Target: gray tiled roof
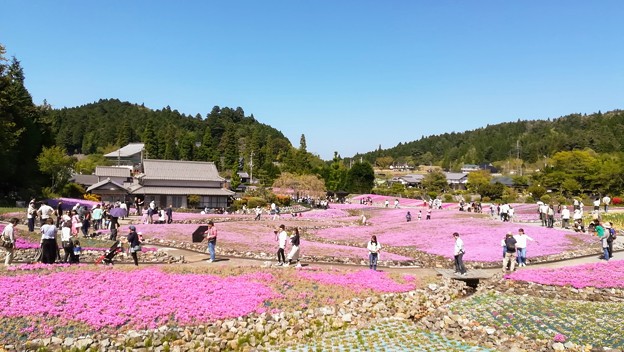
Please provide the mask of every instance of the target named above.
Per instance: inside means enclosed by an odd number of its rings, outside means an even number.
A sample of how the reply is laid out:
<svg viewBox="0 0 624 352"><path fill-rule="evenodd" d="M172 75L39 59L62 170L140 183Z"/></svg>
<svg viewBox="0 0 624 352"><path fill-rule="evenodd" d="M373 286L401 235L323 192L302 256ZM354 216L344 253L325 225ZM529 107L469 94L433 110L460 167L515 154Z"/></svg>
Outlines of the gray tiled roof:
<svg viewBox="0 0 624 352"><path fill-rule="evenodd" d="M129 168L125 167L103 166L97 166L95 171L95 175L101 177L124 177L128 178L132 176Z"/></svg>
<svg viewBox="0 0 624 352"><path fill-rule="evenodd" d="M130 194L141 195L139 194L160 195L181 195L220 196L230 196L234 194L234 192L226 189L218 188L185 187L177 187L155 186L144 186L133 190Z"/></svg>
<svg viewBox="0 0 624 352"><path fill-rule="evenodd" d="M114 181L109 178L108 178L94 184L88 188L87 189L86 191L89 192L93 190L97 189L110 183L111 184L124 191L124 192L128 192L127 191L124 187L124 186Z"/></svg>
<svg viewBox="0 0 624 352"><path fill-rule="evenodd" d="M206 181L225 181L219 176L217 168L213 162L181 161L146 159L143 162L143 169L144 175L143 179L166 180Z"/></svg>
<svg viewBox="0 0 624 352"><path fill-rule="evenodd" d="M104 157L110 158L125 157L129 157L136 154L140 153L144 148L144 143L131 143L113 152L104 155Z"/></svg>
<svg viewBox="0 0 624 352"><path fill-rule="evenodd" d="M401 177L400 178L409 183L420 183L423 179L425 176L426 175L418 174L409 174Z"/></svg>
<svg viewBox="0 0 624 352"><path fill-rule="evenodd" d="M90 175L74 174L70 179L70 181L78 184L86 186L90 186L98 182L98 177L95 175Z"/></svg>
<svg viewBox="0 0 624 352"><path fill-rule="evenodd" d="M444 172L447 179L447 181L455 181L457 182L462 181L466 181L467 179L467 174L461 173Z"/></svg>

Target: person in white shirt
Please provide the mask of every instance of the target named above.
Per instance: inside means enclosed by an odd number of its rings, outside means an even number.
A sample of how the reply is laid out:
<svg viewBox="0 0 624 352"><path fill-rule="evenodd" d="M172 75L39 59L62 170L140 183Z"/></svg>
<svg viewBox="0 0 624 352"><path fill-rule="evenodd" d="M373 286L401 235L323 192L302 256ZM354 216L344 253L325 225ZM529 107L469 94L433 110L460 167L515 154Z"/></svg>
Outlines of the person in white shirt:
<svg viewBox="0 0 624 352"><path fill-rule="evenodd" d="M381 250L381 246L377 240L376 236L374 235L373 235L367 245L367 248L369 252L369 268L372 270L377 270L377 265L379 257L379 251Z"/></svg>
<svg viewBox="0 0 624 352"><path fill-rule="evenodd" d="M592 209L596 212L599 212L600 204L600 199L598 198L597 197L595 201L594 199L593 205L594 209Z"/></svg>
<svg viewBox="0 0 624 352"><path fill-rule="evenodd" d="M278 246L279 246L277 254L278 260L278 266L283 266L286 262L285 253L285 249L287 241L289 237L286 231L285 230L285 225L281 224L283 225L280 225L278 230L275 231L277 242L278 240Z"/></svg>
<svg viewBox="0 0 624 352"><path fill-rule="evenodd" d="M610 205L611 199L609 196L610 195L606 195L602 198L602 202L604 207L604 212L607 213L608 211L608 206Z"/></svg>
<svg viewBox="0 0 624 352"><path fill-rule="evenodd" d="M522 267L526 266L526 256L527 240L534 241L531 237L527 236L522 228L520 228L517 235L513 237L516 239L517 259L518 267Z"/></svg>
<svg viewBox="0 0 624 352"><path fill-rule="evenodd" d="M27 211L28 231L30 232L34 232L35 219L37 215L37 210L35 207L35 201L33 198L29 203L29 205Z"/></svg>
<svg viewBox="0 0 624 352"><path fill-rule="evenodd" d="M48 219L51 218L52 214L54 213L54 209L48 205L47 206L47 202L44 201L40 207L37 212L38 213L40 217L41 225L42 226L46 224Z"/></svg>
<svg viewBox="0 0 624 352"><path fill-rule="evenodd" d="M463 256L465 252L463 240L460 237L460 233L454 232L453 236L455 240L454 253L455 273L466 277L466 269L463 262Z"/></svg>
<svg viewBox="0 0 624 352"><path fill-rule="evenodd" d="M561 212L561 214L562 228L567 229L569 228L570 214L570 212L566 205L564 206Z"/></svg>
<svg viewBox="0 0 624 352"><path fill-rule="evenodd" d="M5 258L5 266L11 265L14 256L15 244L15 237L16 231L15 226L18 224L19 220L18 218L12 218L7 226L4 228L0 237L2 243L6 243L6 246L1 247L7 252Z"/></svg>

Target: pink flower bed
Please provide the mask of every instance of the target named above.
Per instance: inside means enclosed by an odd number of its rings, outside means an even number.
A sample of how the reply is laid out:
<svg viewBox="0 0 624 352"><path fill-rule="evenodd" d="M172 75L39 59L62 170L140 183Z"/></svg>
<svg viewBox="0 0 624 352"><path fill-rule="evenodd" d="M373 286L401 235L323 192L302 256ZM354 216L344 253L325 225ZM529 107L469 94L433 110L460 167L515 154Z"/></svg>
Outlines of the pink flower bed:
<svg viewBox="0 0 624 352"><path fill-rule="evenodd" d="M0 317L49 317L58 318L60 322L79 322L87 324L95 329L107 327L114 328L123 326L134 329L153 328L169 323L189 324L243 316L256 311L261 311L263 302L280 296L261 282L270 282L275 278L269 273L259 273L224 278L212 275L182 274L170 274L154 268L122 272L114 269L59 272L46 274L39 273L0 277ZM69 283L90 283L87 285L72 285L70 289L65 286Z"/></svg>
<svg viewBox="0 0 624 352"><path fill-rule="evenodd" d="M273 254L277 251L278 245L273 232L282 222L261 222L247 221L245 222L231 222L217 223L218 235L217 246L226 249L235 249L242 252L248 252ZM301 238L301 256L326 256L368 259L368 252L365 247L368 240L362 241L361 247L357 247L308 241ZM193 224L180 224L158 225L136 225L137 231L142 232L145 238L162 239L191 242L191 235L199 225ZM413 259L408 257L389 253L381 253L381 260L388 260L405 261ZM291 226L287 224L287 232L291 232ZM127 233L127 227L121 233ZM299 225L298 221L292 224Z"/></svg>
<svg viewBox="0 0 624 352"><path fill-rule="evenodd" d="M89 209L93 208L96 204L102 204L102 202L91 201L85 199L63 198L57 198L53 199L48 199L47 204L55 208L58 204L59 200L63 202L63 210L67 210L71 209L78 203L85 206Z"/></svg>
<svg viewBox="0 0 624 352"><path fill-rule="evenodd" d="M366 199L370 197L374 204L378 206L383 206L387 199L389 203L389 207L394 207L394 202L397 198L399 201L399 206L408 206L413 207L418 206L425 207L424 201L419 199L403 198L371 194L366 194L358 196L351 198L356 201L360 201L362 199Z"/></svg>
<svg viewBox="0 0 624 352"><path fill-rule="evenodd" d="M506 279L531 282L547 285L564 286L568 285L578 289L587 287L606 288L624 288L624 260L612 260L608 262L600 262L560 268L550 269L531 269L518 271L504 276Z"/></svg>
<svg viewBox="0 0 624 352"><path fill-rule="evenodd" d="M528 236L532 237L536 242L528 241L528 257L556 254L567 250L574 249L572 237L585 243L594 243L596 240L587 235L575 234L559 230L491 220L487 215L460 212L452 210L433 210L432 215L432 220L425 220L426 212L422 212L422 221L416 220L418 212L412 211L412 221L407 223L405 219L406 209L380 209L374 213L370 220L372 226L352 226L317 230L316 234L321 237L332 240L360 241L364 243L369 240L372 235L376 235L381 245L402 246L413 246L425 252L452 258L454 242L452 232L459 232L463 239L466 251L465 260L490 262L502 260L500 241L507 232L517 233L518 228L523 227Z"/></svg>
<svg viewBox="0 0 624 352"><path fill-rule="evenodd" d="M394 292L404 292L412 290L416 288L415 278L408 275L403 277L408 283L402 284L398 283L390 278L387 272L382 272L370 270L362 270L353 272L341 273L316 272L307 270L299 270L298 276L307 280L319 282L325 284L347 287L357 292L365 290L371 290L375 292L387 293Z"/></svg>

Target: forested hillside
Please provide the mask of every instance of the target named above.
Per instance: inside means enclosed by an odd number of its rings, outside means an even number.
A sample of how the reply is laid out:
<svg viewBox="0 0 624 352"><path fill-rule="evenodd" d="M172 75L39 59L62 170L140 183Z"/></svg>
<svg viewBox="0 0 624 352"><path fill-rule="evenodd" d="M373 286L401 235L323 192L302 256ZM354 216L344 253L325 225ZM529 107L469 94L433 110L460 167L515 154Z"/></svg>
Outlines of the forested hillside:
<svg viewBox="0 0 624 352"><path fill-rule="evenodd" d="M252 151L254 152L254 163L260 167L267 161L284 158L292 147L287 138L279 131L255 120L253 116L245 116L243 109L239 107L235 109L215 107L205 116L198 115L192 116L180 113L167 107L160 110L152 110L143 106L120 101L116 99L108 99L77 107L52 110L47 117L56 145L64 148L71 154L76 153L89 154L108 151L131 142L146 142L147 157L154 158L207 161L215 161L223 169L228 169L238 162L239 157L246 156L247 162Z"/></svg>
<svg viewBox="0 0 624 352"><path fill-rule="evenodd" d="M449 133L425 137L409 143L400 143L393 148L381 149L361 155L356 155L355 159L361 157L374 164L379 157L392 157L395 162L415 164L439 165L444 168L458 170L462 164L473 164L488 163L517 157L526 163L533 163L542 158L551 156L558 151L568 151L588 148L600 153L624 152L624 143L622 139L624 132L624 111L617 110L612 112L587 115L574 114L551 120L521 121L498 124L460 133Z"/></svg>

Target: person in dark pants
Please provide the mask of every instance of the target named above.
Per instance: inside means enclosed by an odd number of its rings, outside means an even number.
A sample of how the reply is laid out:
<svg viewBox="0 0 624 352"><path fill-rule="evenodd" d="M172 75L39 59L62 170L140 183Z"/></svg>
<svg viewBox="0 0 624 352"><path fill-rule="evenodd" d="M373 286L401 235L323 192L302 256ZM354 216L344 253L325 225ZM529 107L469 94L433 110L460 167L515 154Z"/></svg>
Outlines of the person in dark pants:
<svg viewBox="0 0 624 352"><path fill-rule="evenodd" d="M58 247L56 241L56 237L57 229L52 218L48 218L45 224L41 227L41 231L42 235L41 242L42 257L41 261L45 264L54 264L58 254Z"/></svg>
<svg viewBox="0 0 624 352"><path fill-rule="evenodd" d="M454 253L455 273L466 277L466 269L463 262L463 256L465 252L464 249L464 245L459 233L455 232L453 236L455 240Z"/></svg>
<svg viewBox="0 0 624 352"><path fill-rule="evenodd" d="M141 249L140 247L141 243L139 236L136 231L136 227L132 225L129 228L130 231L127 238L128 242L130 245L130 249L131 255L134 261L135 266L138 266L138 255L137 253L142 250Z"/></svg>
<svg viewBox="0 0 624 352"><path fill-rule="evenodd" d="M57 218L56 225L57 228L61 228L62 218L63 212L62 205L63 205L62 201L59 201L56 208L56 214L55 214Z"/></svg>
<svg viewBox="0 0 624 352"><path fill-rule="evenodd" d="M117 240L118 229L120 226L118 222L118 218L116 217L112 217L111 215L110 220L109 228L110 230L110 240L115 241Z"/></svg>
<svg viewBox="0 0 624 352"><path fill-rule="evenodd" d="M34 232L35 220L35 219L37 215L37 210L35 205L35 201L34 199L29 202L29 205L27 211L28 231L30 232Z"/></svg>
<svg viewBox="0 0 624 352"><path fill-rule="evenodd" d="M166 220L167 224L171 224L172 222L172 213L173 215L172 205L170 204L168 208L166 210L166 215L167 219Z"/></svg>

